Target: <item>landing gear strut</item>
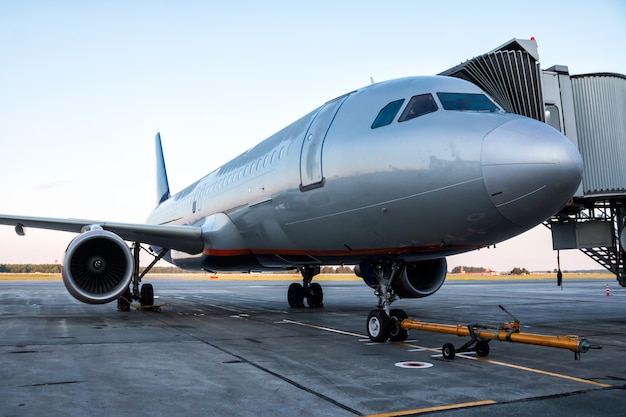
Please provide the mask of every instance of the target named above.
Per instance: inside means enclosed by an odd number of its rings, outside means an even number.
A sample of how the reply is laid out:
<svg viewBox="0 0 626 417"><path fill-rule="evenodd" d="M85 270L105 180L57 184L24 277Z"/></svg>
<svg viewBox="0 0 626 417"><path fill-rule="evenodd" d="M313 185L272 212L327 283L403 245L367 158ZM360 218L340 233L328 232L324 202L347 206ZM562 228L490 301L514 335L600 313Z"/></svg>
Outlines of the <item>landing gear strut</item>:
<svg viewBox="0 0 626 417"><path fill-rule="evenodd" d="M139 300L142 309L149 310L154 310L154 290L152 284L146 284L140 285L142 279L151 269L167 253L168 249L163 249L157 254L149 252L154 258L152 262L146 267L144 271L140 273L139 268L139 258L142 247L139 242L134 242L132 246L134 262L133 271L130 286L118 300L118 310L127 312L130 308L131 300Z"/></svg>
<svg viewBox="0 0 626 417"><path fill-rule="evenodd" d="M395 341L403 341L407 339L408 333L401 325L402 321L408 317L406 313L400 309L391 309L391 304L398 298L392 286L393 281L398 277L404 266L404 262L395 260L383 260L376 262L361 262L359 265L359 272L357 275L364 276L366 280L377 281L373 286L375 290L374 293L378 298L378 307L370 312L367 319L367 333L371 341L381 343L388 340Z"/></svg>
<svg viewBox="0 0 626 417"><path fill-rule="evenodd" d="M318 308L323 307L323 291L320 284L311 282L314 276L320 273L320 266L305 266L297 268L303 277L303 284L293 283L288 287L288 302L291 308L304 308L304 299L306 296L307 304L311 307Z"/></svg>

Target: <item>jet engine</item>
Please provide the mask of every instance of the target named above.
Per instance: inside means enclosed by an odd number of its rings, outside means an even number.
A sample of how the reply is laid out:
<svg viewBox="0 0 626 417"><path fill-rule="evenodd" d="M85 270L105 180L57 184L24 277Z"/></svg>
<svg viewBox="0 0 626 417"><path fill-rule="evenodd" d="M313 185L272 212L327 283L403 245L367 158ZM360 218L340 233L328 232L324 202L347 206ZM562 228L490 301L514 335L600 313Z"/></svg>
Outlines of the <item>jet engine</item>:
<svg viewBox="0 0 626 417"><path fill-rule="evenodd" d="M445 258L431 259L406 263L399 278L395 280L391 285L400 298L422 298L434 294L441 286L444 282L447 274L447 263Z"/></svg>
<svg viewBox="0 0 626 417"><path fill-rule="evenodd" d="M445 280L447 273L447 263L445 258L431 259L404 263L399 276L392 282L391 286L397 295L401 298L422 298L433 294L439 289ZM378 287L378 282L372 265L367 262L363 262L355 266L355 274L363 279L366 284L373 288Z"/></svg>
<svg viewBox="0 0 626 417"><path fill-rule="evenodd" d="M123 239L114 233L100 229L86 232L76 237L69 245L66 251L62 276L64 284L71 295L78 300L90 304L104 304L119 298L129 286L134 268L134 261L130 249Z"/></svg>

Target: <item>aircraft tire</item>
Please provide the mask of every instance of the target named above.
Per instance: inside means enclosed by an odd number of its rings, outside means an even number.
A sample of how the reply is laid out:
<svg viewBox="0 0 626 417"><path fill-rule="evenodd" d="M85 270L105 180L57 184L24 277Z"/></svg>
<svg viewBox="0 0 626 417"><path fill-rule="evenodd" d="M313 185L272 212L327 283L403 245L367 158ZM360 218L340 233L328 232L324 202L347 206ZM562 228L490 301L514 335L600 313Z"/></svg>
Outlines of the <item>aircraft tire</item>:
<svg viewBox="0 0 626 417"><path fill-rule="evenodd" d="M130 289L131 288L127 288L125 292L118 298L118 302L117 307L119 311L129 311L130 309L131 301L132 297Z"/></svg>
<svg viewBox="0 0 626 417"><path fill-rule="evenodd" d="M143 309L149 309L153 307L154 303L154 292L152 284L143 284L141 287L140 302Z"/></svg>
<svg viewBox="0 0 626 417"><path fill-rule="evenodd" d="M289 287L287 296L289 304L291 308L300 308L304 307L304 290L302 285L298 283L292 283Z"/></svg>
<svg viewBox="0 0 626 417"><path fill-rule="evenodd" d="M445 343L442 348L442 352L444 359L446 359L451 360L455 358L456 351L454 345L450 343Z"/></svg>
<svg viewBox="0 0 626 417"><path fill-rule="evenodd" d="M367 330L368 336L371 341L378 343L382 343L386 342L389 337L390 331L390 320L386 313L382 310L375 309L370 312L368 316L367 323Z"/></svg>
<svg viewBox="0 0 626 417"><path fill-rule="evenodd" d="M390 312L390 330L389 339L393 342L398 342L405 341L408 337L408 331L401 326L402 321L408 317L405 311L400 309L392 309Z"/></svg>
<svg viewBox="0 0 626 417"><path fill-rule="evenodd" d="M311 283L308 288L307 299L307 303L310 307L314 308L318 308L323 307L323 291L321 285L317 283Z"/></svg>

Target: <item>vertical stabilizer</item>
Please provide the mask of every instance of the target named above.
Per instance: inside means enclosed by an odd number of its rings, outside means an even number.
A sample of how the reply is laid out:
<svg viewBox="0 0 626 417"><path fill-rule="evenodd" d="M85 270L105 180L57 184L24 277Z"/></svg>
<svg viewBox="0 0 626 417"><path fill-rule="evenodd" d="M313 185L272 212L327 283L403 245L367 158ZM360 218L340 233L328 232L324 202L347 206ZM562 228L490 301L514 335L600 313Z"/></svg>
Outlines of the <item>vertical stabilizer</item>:
<svg viewBox="0 0 626 417"><path fill-rule="evenodd" d="M165 164L162 147L160 133L157 133L155 138L156 162L157 186L157 205L170 198L170 192L166 169Z"/></svg>

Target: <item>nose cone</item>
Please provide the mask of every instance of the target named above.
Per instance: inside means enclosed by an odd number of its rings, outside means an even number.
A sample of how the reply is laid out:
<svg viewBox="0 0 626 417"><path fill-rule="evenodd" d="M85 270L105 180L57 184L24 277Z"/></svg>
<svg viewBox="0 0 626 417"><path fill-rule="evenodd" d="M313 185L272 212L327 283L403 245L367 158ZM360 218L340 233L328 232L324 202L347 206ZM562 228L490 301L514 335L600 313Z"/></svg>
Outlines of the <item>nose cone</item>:
<svg viewBox="0 0 626 417"><path fill-rule="evenodd" d="M515 224L525 227L531 227L547 219L563 207L576 191L580 183L583 170L582 158L573 143L559 132L546 124L528 118L520 118L507 122L493 130L485 137L481 160L485 185L493 203L503 216Z"/></svg>

